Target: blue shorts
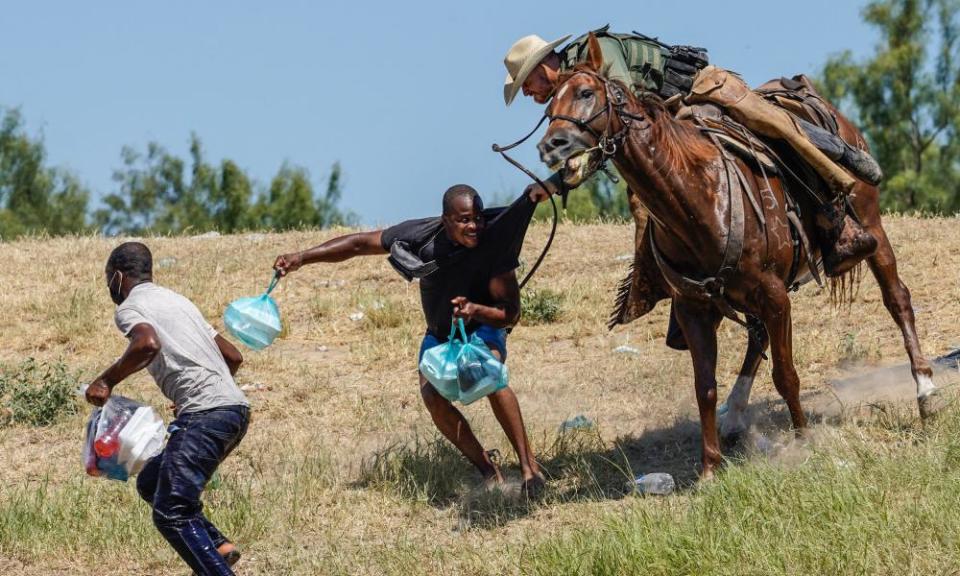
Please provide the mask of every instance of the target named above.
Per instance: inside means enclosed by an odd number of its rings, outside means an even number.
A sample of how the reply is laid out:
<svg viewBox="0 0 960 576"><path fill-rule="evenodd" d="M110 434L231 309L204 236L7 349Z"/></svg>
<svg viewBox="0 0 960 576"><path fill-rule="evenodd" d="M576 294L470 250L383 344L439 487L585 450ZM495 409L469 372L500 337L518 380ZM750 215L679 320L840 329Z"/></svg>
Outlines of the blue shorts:
<svg viewBox="0 0 960 576"><path fill-rule="evenodd" d="M481 324L479 328L473 332L492 350L498 351L501 357L501 361L505 362L507 358L507 352L506 343L507 333L505 329L490 326ZM425 335L421 344L418 356L418 365L427 350L442 343L434 334L428 331Z"/></svg>

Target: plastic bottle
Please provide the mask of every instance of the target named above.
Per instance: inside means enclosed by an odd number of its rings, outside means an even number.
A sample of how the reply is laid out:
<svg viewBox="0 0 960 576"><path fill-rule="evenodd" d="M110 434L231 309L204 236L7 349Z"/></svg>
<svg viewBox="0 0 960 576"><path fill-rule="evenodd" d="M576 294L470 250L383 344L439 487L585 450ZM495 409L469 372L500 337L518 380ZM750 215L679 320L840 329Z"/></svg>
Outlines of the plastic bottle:
<svg viewBox="0 0 960 576"><path fill-rule="evenodd" d="M676 486L674 479L669 473L657 473L643 474L626 483L628 490L647 495L666 495L671 493L675 490Z"/></svg>
<svg viewBox="0 0 960 576"><path fill-rule="evenodd" d="M123 411L118 414L116 418L100 436L94 441L94 450L98 457L103 458L109 458L116 454L120 448L120 432L129 420L131 416L130 411Z"/></svg>
<svg viewBox="0 0 960 576"><path fill-rule="evenodd" d="M565 421L560 425L559 430L561 433L575 430L590 429L594 427L594 422L589 418L582 414L576 416Z"/></svg>

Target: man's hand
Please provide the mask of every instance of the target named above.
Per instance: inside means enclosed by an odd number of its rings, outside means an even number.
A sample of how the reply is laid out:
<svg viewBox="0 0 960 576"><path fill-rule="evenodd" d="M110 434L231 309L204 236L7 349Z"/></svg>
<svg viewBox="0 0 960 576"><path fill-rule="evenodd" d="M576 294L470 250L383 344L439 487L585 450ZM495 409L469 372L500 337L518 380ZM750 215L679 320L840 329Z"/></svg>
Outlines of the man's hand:
<svg viewBox="0 0 960 576"><path fill-rule="evenodd" d="M530 184L525 190L525 195L526 193L532 202L539 203L545 201L553 194L558 194L558 189L554 183L549 180L544 181L546 189L538 184L536 183Z"/></svg>
<svg viewBox="0 0 960 576"><path fill-rule="evenodd" d="M459 296L451 300L453 307L453 314L454 318L459 318L467 322L474 320L474 316L478 310L478 305L471 302L465 297Z"/></svg>
<svg viewBox="0 0 960 576"><path fill-rule="evenodd" d="M96 380L89 385L85 393L86 400L91 404L97 406L103 406L111 395L111 388L102 377Z"/></svg>
<svg viewBox="0 0 960 576"><path fill-rule="evenodd" d="M301 253L292 253L278 256L272 268L277 271L281 277L286 276L289 272L293 272L299 269L302 265L302 257Z"/></svg>

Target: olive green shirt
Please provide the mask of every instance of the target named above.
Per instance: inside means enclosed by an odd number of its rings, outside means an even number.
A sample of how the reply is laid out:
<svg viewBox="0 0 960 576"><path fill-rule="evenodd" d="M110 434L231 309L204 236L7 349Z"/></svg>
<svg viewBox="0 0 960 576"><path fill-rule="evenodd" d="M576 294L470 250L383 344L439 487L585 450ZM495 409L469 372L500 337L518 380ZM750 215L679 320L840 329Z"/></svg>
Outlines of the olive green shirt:
<svg viewBox="0 0 960 576"><path fill-rule="evenodd" d="M603 58L603 69L601 73L609 79L622 82L634 91L649 91L658 92L662 85L665 60L659 46L628 35L606 35L598 36ZM587 53L585 46L587 39L585 35L576 39L560 50L561 60L560 72L567 71L585 60Z"/></svg>

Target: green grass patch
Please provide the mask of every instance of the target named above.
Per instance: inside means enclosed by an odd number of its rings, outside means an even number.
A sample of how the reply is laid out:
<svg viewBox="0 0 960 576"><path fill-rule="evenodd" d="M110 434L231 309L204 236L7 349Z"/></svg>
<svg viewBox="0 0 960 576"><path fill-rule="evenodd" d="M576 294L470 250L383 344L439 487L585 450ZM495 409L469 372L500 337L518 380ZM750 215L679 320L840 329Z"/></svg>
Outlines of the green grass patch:
<svg viewBox="0 0 960 576"><path fill-rule="evenodd" d="M661 498L638 499L622 512L610 515L599 524L534 545L524 556L520 572L530 575L720 574L724 575L899 574L952 574L960 564L960 519L955 512L960 501L957 448L958 414L947 415L933 430L919 431L916 426L892 430L885 426L859 435L859 440L829 440L814 448L807 461L793 467L763 460L728 466L716 480L690 493ZM870 437L872 432L894 442L878 442Z"/></svg>
<svg viewBox="0 0 960 576"><path fill-rule="evenodd" d="M31 426L48 426L67 416L78 412L76 391L79 385L79 377L68 368L62 361L37 363L34 359L28 359L14 367L0 367L0 404L4 408L0 424L23 424Z"/></svg>

